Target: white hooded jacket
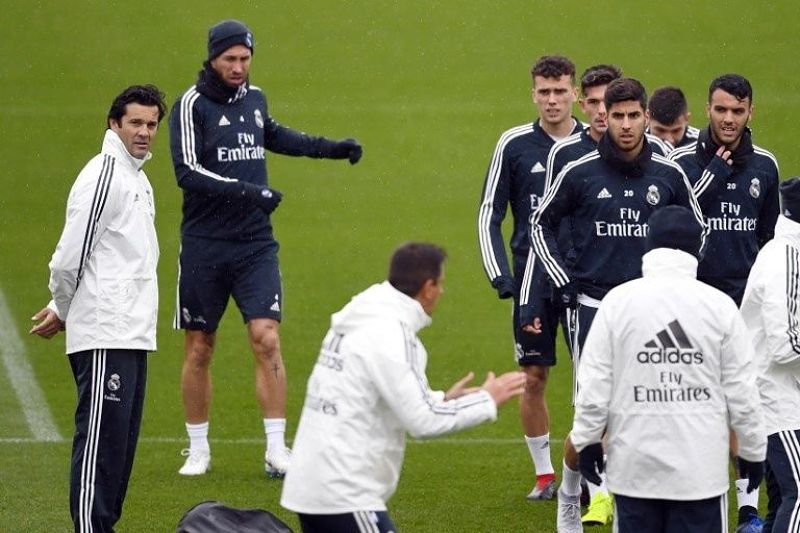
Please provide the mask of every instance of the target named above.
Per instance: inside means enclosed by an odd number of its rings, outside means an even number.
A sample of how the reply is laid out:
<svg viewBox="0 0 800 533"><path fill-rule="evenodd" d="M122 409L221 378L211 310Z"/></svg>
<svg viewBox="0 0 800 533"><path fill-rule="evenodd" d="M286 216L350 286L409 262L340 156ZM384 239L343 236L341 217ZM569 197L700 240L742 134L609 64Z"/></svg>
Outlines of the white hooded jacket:
<svg viewBox="0 0 800 533"><path fill-rule="evenodd" d="M496 419L496 406L491 396L483 390L444 402L444 392L430 390L426 376L427 352L417 336L419 330L430 324L430 319L418 301L396 290L387 281L373 286L356 296L340 311L332 316L331 327L325 338L317 361L308 383L305 401L293 448L292 463L284 481L281 505L293 511L311 514L335 514L359 511L383 511L396 488L403 460L406 432L417 438L433 437Z"/></svg>
<svg viewBox="0 0 800 533"><path fill-rule="evenodd" d="M751 270L740 310L752 336L756 354L757 382L765 418L767 434L800 429L800 322L800 224L780 215L776 224L775 237L762 248Z"/></svg>
<svg viewBox="0 0 800 533"><path fill-rule="evenodd" d="M144 160L132 157L117 134L109 129L105 135L101 152L89 161L79 174L70 192L67 205L65 226L49 265L51 274L49 284L52 300L48 306L66 323L66 350L68 354L91 349L130 349L152 351L156 350L156 329L158 296L156 268L159 252L154 222L154 200L152 188L141 166L152 156L148 153Z"/></svg>
<svg viewBox="0 0 800 533"><path fill-rule="evenodd" d="M578 451L600 440L606 430L607 482L610 492L631 497L676 500L697 500L720 496L728 490L729 426L738 434L740 456L749 461L763 461L766 454L766 436L755 383L752 343L734 301L720 291L696 280L697 260L686 252L658 247L643 256L643 276L614 288L604 297L588 335L578 371L580 385L571 439Z"/></svg>

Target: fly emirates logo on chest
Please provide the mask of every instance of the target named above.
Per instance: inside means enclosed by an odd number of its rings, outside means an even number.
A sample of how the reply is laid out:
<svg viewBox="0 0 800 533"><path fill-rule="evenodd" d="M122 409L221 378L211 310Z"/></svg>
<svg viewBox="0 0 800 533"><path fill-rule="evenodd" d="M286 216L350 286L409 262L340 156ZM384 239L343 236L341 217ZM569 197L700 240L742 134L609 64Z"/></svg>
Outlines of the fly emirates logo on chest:
<svg viewBox="0 0 800 533"><path fill-rule="evenodd" d="M618 221L595 220L596 237L646 237L648 232L648 224L641 222L642 214L640 210L629 208L619 208L618 213Z"/></svg>
<svg viewBox="0 0 800 533"><path fill-rule="evenodd" d="M261 145L256 145L256 135L248 133L237 133L237 140L238 146L234 147L222 146L217 146L217 156L218 162L224 163L240 161L261 160L265 160L265 148Z"/></svg>

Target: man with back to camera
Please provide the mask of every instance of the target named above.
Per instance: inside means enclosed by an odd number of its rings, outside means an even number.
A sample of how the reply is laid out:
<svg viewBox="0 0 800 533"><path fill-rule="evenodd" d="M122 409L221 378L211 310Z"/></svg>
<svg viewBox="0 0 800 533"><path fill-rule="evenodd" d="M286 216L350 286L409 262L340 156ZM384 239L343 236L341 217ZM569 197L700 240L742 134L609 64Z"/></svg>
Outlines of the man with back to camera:
<svg viewBox="0 0 800 533"><path fill-rule="evenodd" d="M357 295L341 310L333 315L317 361L308 383L305 401L295 440L292 466L285 479L281 501L283 507L297 512L304 533L355 533L364 531L386 533L396 531L385 505L396 489L403 462L406 431L416 438L430 438L495 420L498 406L522 392L526 376L520 372L509 372L497 377L491 371L481 387L470 387L472 372L452 386L447 392L431 390L425 373L428 355L417 333L431 323L431 316L444 289L444 250L433 244L410 242L397 247L392 257L387 281L374 285Z"/></svg>
<svg viewBox="0 0 800 533"><path fill-rule="evenodd" d="M749 272L760 248L773 237L779 210L778 190L779 172L777 161L771 153L753 144L751 132L747 126L753 113L753 91L748 79L736 74L726 74L716 78L710 83L706 108L709 124L700 134L697 141L673 152L669 158L681 165L693 186L709 226L708 248L698 268L698 279L721 290L730 296L737 304L741 303ZM739 514L739 533L758 533L761 528L761 521L757 514L759 492L747 493L744 489L747 480L740 478L735 481ZM732 434L732 456L736 454L736 435Z"/></svg>
<svg viewBox="0 0 800 533"><path fill-rule="evenodd" d="M610 289L640 275L647 231L647 220L652 212L666 205L682 205L690 208L702 226L701 214L688 181L679 166L654 153L645 136L647 95L641 83L631 78L619 78L606 87L604 101L608 116L608 128L601 138L597 149L566 165L556 178L539 208L533 215L532 238L536 253L554 286L554 298L567 307L576 309L572 339L574 365L579 366L582 346L600 301ZM568 436L565 442L565 464L559 495L558 527L560 532L582 531L579 502L580 478L575 450ZM572 218L571 230L574 258L571 265L566 265L555 239L563 218ZM608 497L603 518L611 517L611 501ZM580 382L576 380L575 391L579 390Z"/></svg>
<svg viewBox="0 0 800 533"><path fill-rule="evenodd" d="M248 338L256 360L256 395L263 417L266 437L265 470L270 476L283 477L291 459L285 443L286 375L282 360L278 330L281 319L282 291L278 261L278 243L273 237L270 216L281 200L281 194L269 187L265 162L267 150L281 154L319 158L348 159L352 165L359 161L363 148L353 139L334 141L321 137L313 137L278 124L269 113L262 89L250 84L248 75L254 48L253 34L242 22L227 19L210 28L208 38L208 55L196 83L175 103L170 118L171 147L177 181L184 193L178 297L174 327L185 330L185 355L181 383L190 447L182 453L188 457L179 472L183 475L202 475L210 469L210 449L208 441L211 390L210 365L216 342L216 330L231 295L234 299L247 326Z"/></svg>
<svg viewBox="0 0 800 533"><path fill-rule="evenodd" d="M614 494L616 510L615 531L629 533L727 532L727 507L729 426L740 435L741 466L747 474L749 491L756 491L763 476L762 462L766 452L766 434L756 384L756 374L749 332L734 302L722 292L695 279L703 230L695 215L683 206L668 206L655 211L648 220L647 252L642 257L642 277L614 287L603 299L585 343L579 374L580 384L571 438L579 453L580 471L591 480L607 466L608 487Z"/></svg>
<svg viewBox="0 0 800 533"><path fill-rule="evenodd" d="M647 132L668 143L668 150L662 155L666 155L673 150L695 142L700 130L688 124L692 114L688 110L688 104L684 94L680 88L671 86L657 88L650 97L648 103L647 116L649 124Z"/></svg>
<svg viewBox="0 0 800 533"><path fill-rule="evenodd" d="M166 110L162 93L153 85L129 87L116 97L108 113L107 128L100 153L88 162L78 176L69 194L64 228L49 265L51 302L32 317L37 323L29 332L47 339L66 329L66 350L77 389L78 403L76 408L70 477L70 511L76 532L111 532L121 516L138 440L146 386L148 352L155 351L158 301L157 266L159 250L154 223L154 201L152 187L141 167L151 158L150 147Z"/></svg>
<svg viewBox="0 0 800 533"><path fill-rule="evenodd" d="M741 313L751 334L756 354L753 362L757 368L757 382L766 426L767 442L766 480L768 501L768 512L763 525L763 533L794 531L800 530L800 507L798 503L798 488L800 484L800 375L800 318L800 292L797 287L800 276L800 178L792 178L780 183L781 211L776 224L774 238L761 249L751 269L741 306Z"/></svg>
<svg viewBox="0 0 800 533"><path fill-rule="evenodd" d="M542 56L532 67L532 98L540 117L533 122L512 128L502 134L497 144L485 179L478 219L479 241L484 268L491 283L501 299L514 297L512 326L515 343L515 358L528 378L520 404L520 416L527 446L534 464L536 483L527 497L531 500L552 500L555 490L555 474L550 457L549 416L545 394L549 368L556 364L555 339L559 315L548 300L543 305L547 313L543 317L545 334L535 336L517 328L518 319L520 286L529 251L529 218L544 194L547 154L555 142L581 130L582 124L572 117L572 105L578 95L575 85L575 65L563 56ZM513 263L513 273L509 266L502 234L502 223L510 204L515 226L510 241ZM534 296L541 299L547 296L541 293Z"/></svg>
<svg viewBox="0 0 800 533"><path fill-rule="evenodd" d="M600 138L607 129L607 113L604 102L605 89L611 81L622 77L622 71L614 65L599 64L586 69L580 79L581 97L579 104L589 123L588 127L556 143L551 149L548 155L545 192L549 189L554 179L565 165L596 149ZM547 282L547 278L541 263L532 259L535 253L531 248L523 279L530 280L530 284L523 283L520 295L520 320L519 325L525 332L536 334L541 333L541 312L532 305L528 296L536 291L551 291ZM612 509L611 500L604 482L599 485L587 483L590 498L589 508L583 518L589 524L597 522L603 524L609 522ZM558 242L560 250L569 266L572 260L570 229L572 219L564 218L559 231ZM560 315L570 353L572 348L570 331L575 318L573 309L566 309ZM566 460L568 464L577 464L577 456L573 454ZM577 371L577 365L573 365L573 373ZM532 301L541 303L542 299ZM573 375L573 384L577 381Z"/></svg>

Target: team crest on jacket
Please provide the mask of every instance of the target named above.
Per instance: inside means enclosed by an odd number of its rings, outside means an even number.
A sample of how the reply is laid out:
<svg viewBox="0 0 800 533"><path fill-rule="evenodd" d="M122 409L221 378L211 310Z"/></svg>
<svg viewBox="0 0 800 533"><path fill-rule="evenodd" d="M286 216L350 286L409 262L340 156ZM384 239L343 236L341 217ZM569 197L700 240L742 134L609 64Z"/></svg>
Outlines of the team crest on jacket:
<svg viewBox="0 0 800 533"><path fill-rule="evenodd" d="M107 383L107 388L113 392L119 390L120 386L121 386L120 377L118 374L115 373L110 376L110 378Z"/></svg>
<svg viewBox="0 0 800 533"><path fill-rule="evenodd" d="M750 194L753 198L759 198L761 190L760 184L760 180L757 178L752 178L749 190Z"/></svg>
<svg viewBox="0 0 800 533"><path fill-rule="evenodd" d="M264 121L261 113L259 109L255 109L254 111L254 115L255 121L258 126L258 127L263 128L264 126Z"/></svg>
<svg viewBox="0 0 800 533"><path fill-rule="evenodd" d="M648 191L646 195L646 199L649 204L654 206L658 204L660 200L660 194L658 189L656 185L651 185L648 187Z"/></svg>

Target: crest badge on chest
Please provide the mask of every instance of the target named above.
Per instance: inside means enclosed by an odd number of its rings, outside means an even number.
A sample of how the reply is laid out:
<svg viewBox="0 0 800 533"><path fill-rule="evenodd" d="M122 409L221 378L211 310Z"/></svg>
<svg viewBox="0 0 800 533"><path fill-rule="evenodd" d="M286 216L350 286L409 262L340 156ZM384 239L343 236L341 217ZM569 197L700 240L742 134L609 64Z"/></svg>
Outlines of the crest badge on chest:
<svg viewBox="0 0 800 533"><path fill-rule="evenodd" d="M649 185L646 196L646 200L649 204L654 206L658 204L660 200L660 193L657 186L653 185Z"/></svg>
<svg viewBox="0 0 800 533"><path fill-rule="evenodd" d="M761 187L759 178L752 178L750 183L749 194L754 198L759 198L761 191Z"/></svg>
<svg viewBox="0 0 800 533"><path fill-rule="evenodd" d="M263 117L259 109L254 110L254 118L256 123L259 128L263 128L264 126L264 122Z"/></svg>

